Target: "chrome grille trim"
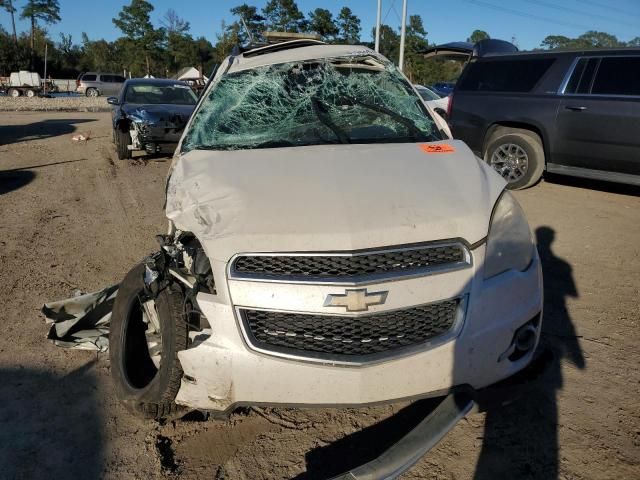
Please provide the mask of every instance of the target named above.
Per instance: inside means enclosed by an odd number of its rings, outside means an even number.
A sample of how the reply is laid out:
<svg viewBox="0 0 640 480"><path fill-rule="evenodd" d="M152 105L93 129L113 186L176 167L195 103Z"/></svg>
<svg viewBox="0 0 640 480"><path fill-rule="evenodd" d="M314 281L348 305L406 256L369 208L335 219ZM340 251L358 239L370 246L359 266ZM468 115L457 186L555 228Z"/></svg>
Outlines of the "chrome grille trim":
<svg viewBox="0 0 640 480"><path fill-rule="evenodd" d="M398 309L380 312L370 315L373 317L377 315L390 313L452 301L457 301L457 307L455 313L455 318L451 327L447 332L421 343L382 352L363 355L348 355L326 354L308 351L302 352L298 351L294 352L262 347L257 345L253 342L252 335L247 331L247 327L243 312L245 308L236 306L235 311L244 339L249 349L259 353L291 360L325 364L325 365L355 367L366 366L396 359L433 349L456 338L462 329L466 314L468 295L454 298L439 300L435 302ZM281 310L263 309L249 306L248 310L254 310L314 316L318 315L308 312L298 312ZM344 321L357 321L362 317L356 316L335 315Z"/></svg>
<svg viewBox="0 0 640 480"><path fill-rule="evenodd" d="M348 286L361 285L418 277L464 269L472 266L472 258L469 247L461 240L446 241L382 248L347 251L321 252L274 252L240 253L234 256L228 263L227 272L228 278L234 280L303 284L344 285ZM424 266L414 268L410 267L393 271L386 271L358 275L336 276L280 275L238 272L235 267L238 259L249 257L354 257L359 257L409 252L418 252L423 250L447 248L448 247L459 248L461 253L461 260L453 262Z"/></svg>

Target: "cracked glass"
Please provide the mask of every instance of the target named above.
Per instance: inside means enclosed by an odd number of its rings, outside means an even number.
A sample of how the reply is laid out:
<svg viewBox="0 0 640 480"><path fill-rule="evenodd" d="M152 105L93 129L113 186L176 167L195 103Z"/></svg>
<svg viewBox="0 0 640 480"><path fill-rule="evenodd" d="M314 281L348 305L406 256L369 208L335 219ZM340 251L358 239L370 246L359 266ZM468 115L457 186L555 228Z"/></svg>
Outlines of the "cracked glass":
<svg viewBox="0 0 640 480"><path fill-rule="evenodd" d="M400 72L391 64L374 57L342 57L338 58L270 65L224 75L206 96L196 114L182 145L182 153L194 150L229 150L330 144L416 142L442 140L442 135L420 99Z"/></svg>

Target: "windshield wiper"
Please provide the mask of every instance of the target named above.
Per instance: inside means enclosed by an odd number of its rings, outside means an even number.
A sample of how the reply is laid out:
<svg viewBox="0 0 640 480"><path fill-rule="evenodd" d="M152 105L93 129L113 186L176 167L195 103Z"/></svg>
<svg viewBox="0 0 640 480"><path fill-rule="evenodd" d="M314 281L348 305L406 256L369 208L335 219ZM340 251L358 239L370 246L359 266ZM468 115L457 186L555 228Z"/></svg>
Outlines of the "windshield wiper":
<svg viewBox="0 0 640 480"><path fill-rule="evenodd" d="M248 148L277 148L292 147L296 145L289 141L285 140L270 140L260 143L256 144Z"/></svg>
<svg viewBox="0 0 640 480"><path fill-rule="evenodd" d="M185 147L188 148L188 151L195 150L221 150L225 149L225 148L219 145L210 145L200 144L192 145L186 144Z"/></svg>
<svg viewBox="0 0 640 480"><path fill-rule="evenodd" d="M333 122L328 114L323 110L322 106L322 102L316 97L311 97L312 108L314 113L322 123L330 129L334 133L341 143L346 144L350 143L348 135Z"/></svg>
<svg viewBox="0 0 640 480"><path fill-rule="evenodd" d="M416 139L421 139L425 141L433 140L416 126L413 121L385 107L364 102L354 98L348 98L353 103L376 112L385 114L393 118L398 122L404 125L410 131Z"/></svg>
<svg viewBox="0 0 640 480"><path fill-rule="evenodd" d="M224 151L231 150L269 148L277 148L292 147L296 144L286 140L270 140L255 144L238 145L224 144L207 144L187 145L188 150L219 150Z"/></svg>

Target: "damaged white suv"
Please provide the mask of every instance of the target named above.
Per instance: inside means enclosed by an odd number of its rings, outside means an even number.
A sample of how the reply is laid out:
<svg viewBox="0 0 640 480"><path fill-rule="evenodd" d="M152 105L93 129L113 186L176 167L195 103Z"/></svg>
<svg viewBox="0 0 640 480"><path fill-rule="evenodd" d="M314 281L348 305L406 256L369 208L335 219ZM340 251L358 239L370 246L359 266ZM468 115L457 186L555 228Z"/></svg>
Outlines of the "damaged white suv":
<svg viewBox="0 0 640 480"><path fill-rule="evenodd" d="M449 139L406 78L385 58L365 47L328 45L310 41L296 41L247 51L226 59L203 95L178 146L167 183L166 214L170 223L170 233L160 237L162 249L130 272L119 288L113 311L110 341L112 368L118 396L134 410L156 418L172 413L177 405L220 413L241 405L354 406L477 390L514 374L530 363L541 328L542 292L540 263L525 216L498 174L474 156L464 143Z"/></svg>

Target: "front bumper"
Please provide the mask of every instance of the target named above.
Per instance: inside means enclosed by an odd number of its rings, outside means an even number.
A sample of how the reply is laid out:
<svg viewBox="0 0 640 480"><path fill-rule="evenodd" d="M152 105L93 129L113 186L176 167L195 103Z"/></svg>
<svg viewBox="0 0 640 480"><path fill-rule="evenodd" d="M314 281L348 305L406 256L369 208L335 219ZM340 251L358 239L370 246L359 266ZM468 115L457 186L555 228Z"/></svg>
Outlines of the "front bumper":
<svg viewBox="0 0 640 480"><path fill-rule="evenodd" d="M184 129L184 125L178 126L168 124L156 125L148 122L138 123L133 122L132 126L134 134L132 132L132 141L131 150L141 151L145 151L150 154L160 153L169 154L173 154L177 146Z"/></svg>
<svg viewBox="0 0 640 480"><path fill-rule="evenodd" d="M509 347L517 329L541 313L542 307L542 277L538 255L525 272L506 272L489 280L483 281L484 245L473 251L474 268L374 286L380 289L394 289L402 299L402 306L415 305L440 299L465 295L467 302L464 324L458 336L444 343L429 346L405 356L393 357L374 363L348 366L283 358L255 351L246 342L241 332L231 301L223 295L198 294L198 304L211 325L211 334L195 337L193 347L178 353L184 374L176 402L189 407L222 413L240 405L331 406L355 406L440 395L462 385L478 389L493 384L519 371L529 363L535 349L514 361L500 357ZM323 297L326 293L323 288L336 290L336 287L316 287L322 290L316 294L313 290L284 291L285 286L271 285L262 289L255 284L241 301L246 304L254 300L273 308L288 304L292 310L305 295ZM540 325L538 321L536 343L539 337Z"/></svg>
<svg viewBox="0 0 640 480"><path fill-rule="evenodd" d="M474 402L469 395L462 393L448 395L426 418L397 442L376 458L345 473L331 479L332 480L354 480L393 479L398 477L416 463L444 437L474 406Z"/></svg>

